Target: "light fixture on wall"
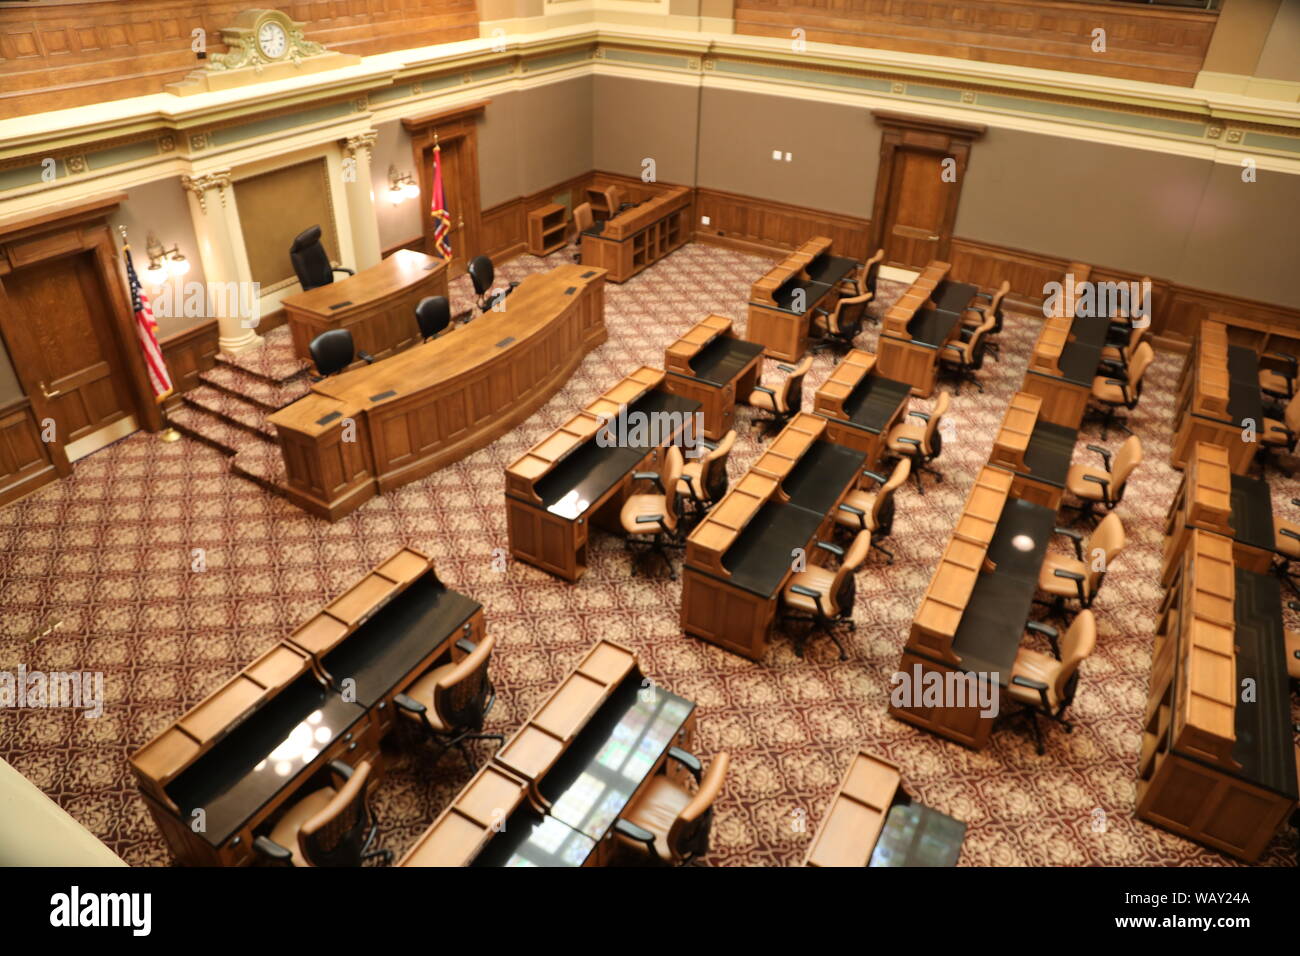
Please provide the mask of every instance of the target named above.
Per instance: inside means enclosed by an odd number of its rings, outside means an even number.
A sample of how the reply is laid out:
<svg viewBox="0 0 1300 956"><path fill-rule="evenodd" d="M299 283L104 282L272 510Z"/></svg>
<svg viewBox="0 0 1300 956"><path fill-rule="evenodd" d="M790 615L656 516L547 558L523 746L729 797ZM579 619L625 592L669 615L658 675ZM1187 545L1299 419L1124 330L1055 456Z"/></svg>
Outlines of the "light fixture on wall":
<svg viewBox="0 0 1300 956"><path fill-rule="evenodd" d="M408 199L419 197L420 191L412 173L399 174L395 166L390 165L389 174L390 185L387 196L391 204L396 206Z"/></svg>
<svg viewBox="0 0 1300 956"><path fill-rule="evenodd" d="M173 244L172 248L167 250L151 231L147 236L146 253L149 258L149 265L142 271L142 276L145 281L154 286L161 285L168 277L185 275L190 270L190 264L186 257L180 252L177 244Z"/></svg>

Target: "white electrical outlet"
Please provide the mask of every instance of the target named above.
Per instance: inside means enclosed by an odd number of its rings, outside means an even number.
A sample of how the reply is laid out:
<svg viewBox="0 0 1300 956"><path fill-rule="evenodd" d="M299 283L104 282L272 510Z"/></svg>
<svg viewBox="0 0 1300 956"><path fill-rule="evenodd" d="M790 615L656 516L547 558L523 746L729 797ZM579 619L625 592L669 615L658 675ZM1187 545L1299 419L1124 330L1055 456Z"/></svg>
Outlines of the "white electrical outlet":
<svg viewBox="0 0 1300 956"><path fill-rule="evenodd" d="M786 152L784 157L786 162L792 161L792 152Z"/></svg>
<svg viewBox="0 0 1300 956"><path fill-rule="evenodd" d="M711 223L710 216L701 216L701 224L708 227Z"/></svg>
<svg viewBox="0 0 1300 956"><path fill-rule="evenodd" d="M782 157L782 151L778 149L779 150L773 150L772 156L773 160L780 161Z"/></svg>

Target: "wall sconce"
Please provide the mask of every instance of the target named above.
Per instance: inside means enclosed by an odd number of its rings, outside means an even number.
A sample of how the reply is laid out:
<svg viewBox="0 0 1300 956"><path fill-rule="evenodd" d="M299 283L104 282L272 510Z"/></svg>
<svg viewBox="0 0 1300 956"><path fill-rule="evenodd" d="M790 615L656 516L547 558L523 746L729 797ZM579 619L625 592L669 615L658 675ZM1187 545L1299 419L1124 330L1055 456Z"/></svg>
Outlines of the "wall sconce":
<svg viewBox="0 0 1300 956"><path fill-rule="evenodd" d="M391 204L396 206L408 199L415 198L420 195L420 189L412 173L399 174L395 166L390 165L389 173L390 187L387 195Z"/></svg>
<svg viewBox="0 0 1300 956"><path fill-rule="evenodd" d="M171 249L166 249L151 231L147 237L146 252L149 258L149 266L141 273L145 281L154 286L160 286L168 277L185 275L190 270L190 264L187 259L179 250L178 245L174 244Z"/></svg>

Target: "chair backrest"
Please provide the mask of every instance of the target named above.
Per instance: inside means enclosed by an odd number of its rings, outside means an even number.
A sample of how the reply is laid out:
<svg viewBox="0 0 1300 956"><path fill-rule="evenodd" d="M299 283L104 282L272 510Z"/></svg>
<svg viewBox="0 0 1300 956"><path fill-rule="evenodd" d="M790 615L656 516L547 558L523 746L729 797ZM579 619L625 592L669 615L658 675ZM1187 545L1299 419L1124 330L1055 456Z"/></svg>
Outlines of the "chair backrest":
<svg viewBox="0 0 1300 956"><path fill-rule="evenodd" d="M665 512L662 525L670 532L675 530L678 522L679 500L680 491L679 482L684 469L684 460L681 448L675 445L667 448L661 464L660 475L661 484L665 490Z"/></svg>
<svg viewBox="0 0 1300 956"><path fill-rule="evenodd" d="M883 248L879 248L864 264L861 279L859 283L859 292L869 292L875 295L880 267L883 261L885 253Z"/></svg>
<svg viewBox="0 0 1300 956"><path fill-rule="evenodd" d="M1130 330L1128 344L1122 349L1122 353L1125 364L1131 362L1135 355L1137 347L1143 340L1148 332L1149 326L1135 326Z"/></svg>
<svg viewBox="0 0 1300 956"><path fill-rule="evenodd" d="M625 199L625 191L620 185L611 185L604 190L605 199L611 219L618 214L619 208Z"/></svg>
<svg viewBox="0 0 1300 956"><path fill-rule="evenodd" d="M594 218L591 205L588 201L576 206L573 211L573 220L575 232L575 239L580 239L581 234L585 231L591 228L594 224Z"/></svg>
<svg viewBox="0 0 1300 956"><path fill-rule="evenodd" d="M439 334L449 326L451 321L451 316L449 300L443 296L424 297L416 306L415 314L422 339L429 339Z"/></svg>
<svg viewBox="0 0 1300 956"><path fill-rule="evenodd" d="M323 377L337 373L351 364L355 356L355 348L351 332L347 329L332 329L318 335L309 342L309 352L318 371Z"/></svg>
<svg viewBox="0 0 1300 956"><path fill-rule="evenodd" d="M299 234L292 242L290 252L291 262L303 291L333 283L333 273L330 261L321 241L321 226L315 225Z"/></svg>
<svg viewBox="0 0 1300 956"><path fill-rule="evenodd" d="M1128 383L1130 395L1135 396L1140 393L1141 381L1148 367L1154 359L1154 351L1148 342L1141 342L1135 350L1128 363Z"/></svg>
<svg viewBox="0 0 1300 956"><path fill-rule="evenodd" d="M911 459L905 456L899 459L887 481L879 488L872 506L872 526L882 535L887 535L891 529L894 509L893 494L910 477Z"/></svg>
<svg viewBox="0 0 1300 956"><path fill-rule="evenodd" d="M1113 560L1126 547L1126 535L1118 514L1111 512L1097 526L1084 544L1084 562L1087 566L1087 593L1090 597L1096 594Z"/></svg>
<svg viewBox="0 0 1300 956"><path fill-rule="evenodd" d="M871 550L871 533L861 530L855 537L844 556L827 593L831 607L822 606L822 611L828 618L851 611L856 595L856 586L855 573L865 560Z"/></svg>
<svg viewBox="0 0 1300 956"><path fill-rule="evenodd" d="M719 501L725 494L728 487L727 462L737 436L735 429L727 432L717 446L706 455L701 463L700 487L698 490L710 501Z"/></svg>
<svg viewBox="0 0 1300 956"><path fill-rule="evenodd" d="M873 297L872 293L866 292L857 296L842 298L838 301L829 318L829 326L832 332L851 338L855 336L860 328L869 304Z"/></svg>
<svg viewBox="0 0 1300 956"><path fill-rule="evenodd" d="M941 449L942 445L941 438L937 438L937 431L939 423L949 407L951 400L951 393L946 389L941 391L927 423L922 444L922 450L927 456L936 457Z"/></svg>
<svg viewBox="0 0 1300 956"><path fill-rule="evenodd" d="M981 368L984 354L985 336L994 330L995 319L990 315L986 315L984 321L976 327L965 344L965 363L975 368Z"/></svg>
<svg viewBox="0 0 1300 956"><path fill-rule="evenodd" d="M812 358L810 354L797 364L785 381L777 397L777 408L783 412L793 410L797 411L802 408L803 381L812 364Z"/></svg>
<svg viewBox="0 0 1300 956"><path fill-rule="evenodd" d="M492 286L495 276L493 263L487 255L480 255L475 257L468 263L467 270L476 294L480 296L484 295Z"/></svg>
<svg viewBox="0 0 1300 956"><path fill-rule="evenodd" d="M354 767L351 776L325 807L302 824L298 832L299 849L308 864L319 867L359 866L369 820L366 804L366 792L371 766L368 761L362 761Z"/></svg>
<svg viewBox="0 0 1300 956"><path fill-rule="evenodd" d="M1010 290L1010 280L1004 280L994 294L987 313L993 320L991 332L995 334L1003 329L1003 311L1005 297Z"/></svg>
<svg viewBox="0 0 1300 956"><path fill-rule="evenodd" d="M707 853L713 806L721 792L729 764L729 754L725 752L716 755L703 777L693 798L680 812L672 824L667 835L667 845L675 862L685 862Z"/></svg>
<svg viewBox="0 0 1300 956"><path fill-rule="evenodd" d="M438 680L434 690L433 701L434 710L444 725L455 730L468 729L481 729L491 689L488 668L495 641L495 636L488 636L479 642L475 649Z"/></svg>
<svg viewBox="0 0 1300 956"><path fill-rule="evenodd" d="M1117 502L1122 498L1127 482L1132 472L1142 461L1142 446L1138 437L1134 435L1126 440L1117 453L1114 460L1109 493L1112 501Z"/></svg>
<svg viewBox="0 0 1300 956"><path fill-rule="evenodd" d="M1054 691L1060 707L1064 707L1072 701L1077 683L1078 669L1081 663L1094 652L1096 640L1096 623L1094 613L1089 609L1083 609L1074 618L1061 643L1061 659L1054 683Z"/></svg>
<svg viewBox="0 0 1300 956"><path fill-rule="evenodd" d="M1294 433L1300 433L1300 390L1289 400L1284 411L1284 422L1287 428Z"/></svg>

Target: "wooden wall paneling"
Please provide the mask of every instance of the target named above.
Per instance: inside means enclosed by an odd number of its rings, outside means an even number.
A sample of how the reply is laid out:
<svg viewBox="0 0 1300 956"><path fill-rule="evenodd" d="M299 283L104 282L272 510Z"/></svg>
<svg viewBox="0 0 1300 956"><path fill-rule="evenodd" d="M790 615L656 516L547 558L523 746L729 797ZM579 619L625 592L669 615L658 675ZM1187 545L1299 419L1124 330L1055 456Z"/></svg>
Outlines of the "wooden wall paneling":
<svg viewBox="0 0 1300 956"><path fill-rule="evenodd" d="M56 479L59 475L51 458L49 446L41 440L41 429L28 400L23 398L0 407L0 505L7 504Z"/></svg>
<svg viewBox="0 0 1300 956"><path fill-rule="evenodd" d="M735 30L737 34L789 38L794 27L804 30L807 40L1074 72L1191 87L1204 61L1218 16L1216 11L1139 7L1135 5L1071 0L949 0L943 3L907 2L900 0L735 0ZM1099 56L1091 50L1093 28L1105 28L1108 56Z"/></svg>
<svg viewBox="0 0 1300 956"><path fill-rule="evenodd" d="M167 401L168 408L177 404L182 393L200 385L199 374L214 367L218 350L219 326L214 320L199 325L189 330L170 336L160 344L165 362L171 375L174 388L173 396Z"/></svg>
<svg viewBox="0 0 1300 956"><path fill-rule="evenodd" d="M821 235L832 238L834 254L866 259L874 249L870 248L870 220L750 197L700 187L695 192L695 238L766 255L795 248L808 239ZM706 216L711 220L708 226L701 225L701 219Z"/></svg>

